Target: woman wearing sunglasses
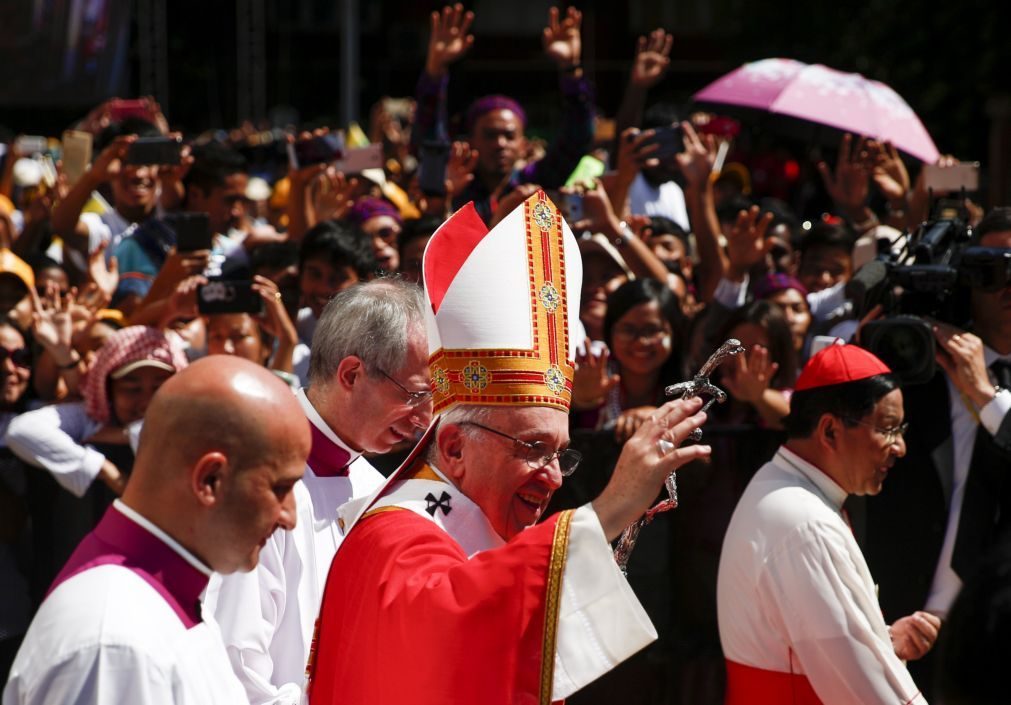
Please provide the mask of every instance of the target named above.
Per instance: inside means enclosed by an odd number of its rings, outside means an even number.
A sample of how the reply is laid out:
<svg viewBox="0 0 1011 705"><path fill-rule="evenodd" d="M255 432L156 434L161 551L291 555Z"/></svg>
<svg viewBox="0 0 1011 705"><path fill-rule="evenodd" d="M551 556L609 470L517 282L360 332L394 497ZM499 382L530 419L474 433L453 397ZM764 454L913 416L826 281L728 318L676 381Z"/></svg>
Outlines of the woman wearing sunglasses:
<svg viewBox="0 0 1011 705"><path fill-rule="evenodd" d="M27 526L26 478L25 470L19 461L0 442L0 673L6 673L28 624L31 612L28 578L30 572L24 554ZM0 316L0 415L0 431L5 431L10 422L24 409L31 373L31 353L21 332L10 319Z"/></svg>

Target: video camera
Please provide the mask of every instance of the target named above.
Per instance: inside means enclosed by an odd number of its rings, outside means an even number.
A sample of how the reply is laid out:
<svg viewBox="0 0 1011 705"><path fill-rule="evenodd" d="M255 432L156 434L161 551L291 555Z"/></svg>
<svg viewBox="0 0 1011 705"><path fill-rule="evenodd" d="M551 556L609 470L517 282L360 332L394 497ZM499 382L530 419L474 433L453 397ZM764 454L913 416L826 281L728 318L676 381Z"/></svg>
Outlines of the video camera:
<svg viewBox="0 0 1011 705"><path fill-rule="evenodd" d="M887 240L879 241L880 252L877 258L860 269L847 285L846 292L860 318L877 304L883 305L885 317L864 325L861 334L861 344L884 361L904 384L919 384L928 381L935 373L935 341L930 320L934 319L965 327L969 317L969 290L999 291L1011 282L1011 250L972 246L972 232L966 212L959 202L941 201L935 208L935 217L907 236L900 252L893 252Z"/></svg>

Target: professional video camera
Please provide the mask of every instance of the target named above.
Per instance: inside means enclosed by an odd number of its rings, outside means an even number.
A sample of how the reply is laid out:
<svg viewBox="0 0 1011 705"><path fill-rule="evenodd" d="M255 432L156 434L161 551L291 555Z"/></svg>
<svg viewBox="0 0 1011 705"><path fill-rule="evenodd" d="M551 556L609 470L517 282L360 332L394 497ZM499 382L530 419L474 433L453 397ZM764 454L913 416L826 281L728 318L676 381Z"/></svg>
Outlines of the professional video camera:
<svg viewBox="0 0 1011 705"><path fill-rule="evenodd" d="M858 271L847 285L846 292L860 318L878 303L883 306L885 317L863 326L860 343L887 363L904 384L918 384L928 381L935 374L935 343L930 320L938 320L965 327L969 318L969 289L974 288L986 291L998 291L1011 283L1011 250L971 246L972 234L967 215L961 203L941 200L934 210L935 216L912 234L904 236L905 242L898 253L887 240L879 241L880 255Z"/></svg>

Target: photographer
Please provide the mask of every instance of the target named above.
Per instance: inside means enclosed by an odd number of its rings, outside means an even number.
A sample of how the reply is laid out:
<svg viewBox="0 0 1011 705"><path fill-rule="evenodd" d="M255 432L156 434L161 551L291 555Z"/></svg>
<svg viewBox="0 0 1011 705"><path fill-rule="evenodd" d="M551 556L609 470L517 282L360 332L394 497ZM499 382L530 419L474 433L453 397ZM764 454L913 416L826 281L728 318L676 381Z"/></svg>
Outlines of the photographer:
<svg viewBox="0 0 1011 705"><path fill-rule="evenodd" d="M905 388L909 454L895 464L883 493L866 501L866 535L863 542L870 568L880 586L880 602L887 622L922 608L944 618L963 584L976 570L981 556L1003 530L1011 513L1011 483L1006 476L1011 455L1011 394L1001 387L1011 384L1008 362L1011 358L1011 284L1004 277L1003 287L991 292L976 287L970 291L971 321L968 332L943 323L934 325L939 370L928 383ZM986 216L974 231L972 245L998 249L998 255L1011 252L1011 208L998 208ZM911 673L929 698L932 665L929 657L911 666ZM914 639L924 654L930 646ZM893 641L905 637L893 629Z"/></svg>

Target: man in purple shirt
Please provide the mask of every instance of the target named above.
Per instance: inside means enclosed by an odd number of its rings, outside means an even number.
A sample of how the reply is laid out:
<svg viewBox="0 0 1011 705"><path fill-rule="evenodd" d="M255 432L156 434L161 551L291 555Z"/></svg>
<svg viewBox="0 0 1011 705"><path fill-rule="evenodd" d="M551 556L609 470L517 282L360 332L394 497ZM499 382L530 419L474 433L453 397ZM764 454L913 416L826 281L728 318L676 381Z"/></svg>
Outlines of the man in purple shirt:
<svg viewBox="0 0 1011 705"><path fill-rule="evenodd" d="M592 144L594 129L593 93L581 65L581 12L570 7L563 18L557 8L552 8L542 37L545 53L558 68L560 90L563 98L562 117L555 137L542 158L523 164L527 152L525 112L515 100L499 94L476 99L467 110L465 121L468 142L478 155L473 179L458 193L451 193L454 209L472 201L486 224L496 209L498 199L520 184L531 183L549 189L560 188ZM416 87L417 113L413 134L416 145L428 140L448 140L448 68L473 46L473 36L467 33L475 15L458 4L432 14L432 28L425 68Z"/></svg>

